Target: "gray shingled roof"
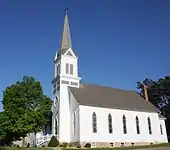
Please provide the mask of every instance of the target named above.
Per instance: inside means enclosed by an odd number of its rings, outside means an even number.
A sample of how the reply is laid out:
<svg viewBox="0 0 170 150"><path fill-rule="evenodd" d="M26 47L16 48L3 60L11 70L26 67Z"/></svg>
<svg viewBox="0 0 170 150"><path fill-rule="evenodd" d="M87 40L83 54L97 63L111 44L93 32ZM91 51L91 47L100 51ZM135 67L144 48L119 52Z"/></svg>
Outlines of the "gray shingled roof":
<svg viewBox="0 0 170 150"><path fill-rule="evenodd" d="M101 86L88 84L81 84L79 88L69 87L72 93L77 100L80 104L81 105L98 107L109 108L125 109L130 110L134 110L148 112L159 112L159 110L153 105L149 102L148 102L140 96L137 92L124 90Z"/></svg>

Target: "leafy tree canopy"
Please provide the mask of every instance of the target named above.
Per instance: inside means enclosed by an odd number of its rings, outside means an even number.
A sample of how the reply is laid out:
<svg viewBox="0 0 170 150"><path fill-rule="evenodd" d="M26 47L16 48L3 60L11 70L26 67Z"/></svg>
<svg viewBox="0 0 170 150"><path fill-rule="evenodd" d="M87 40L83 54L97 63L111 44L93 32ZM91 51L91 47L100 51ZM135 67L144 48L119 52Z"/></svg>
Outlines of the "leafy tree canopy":
<svg viewBox="0 0 170 150"><path fill-rule="evenodd" d="M8 131L19 137L25 137L27 133L40 131L47 122L50 114L51 108L51 102L50 98L44 95L42 87L39 81L37 81L32 77L24 76L22 81L18 81L14 84L13 84L6 88L3 92L3 100L2 102L4 110L3 115L2 115L4 119L4 123L2 124L6 124L5 131Z"/></svg>
<svg viewBox="0 0 170 150"><path fill-rule="evenodd" d="M0 112L0 146L2 146L5 141L3 140L6 138L6 134L7 134L5 131L4 126L5 128L4 123L5 121L4 116L5 118L4 112Z"/></svg>
<svg viewBox="0 0 170 150"><path fill-rule="evenodd" d="M169 111L170 113L170 76L166 76L165 78L160 78L160 79L155 81L155 80L150 79L146 78L145 80L141 82L137 82L137 88L142 90L141 91L140 93L143 97L143 84L145 84L148 88L147 87L148 95L149 99L151 103L152 103L161 110L164 114L164 115L168 116L170 115Z"/></svg>
<svg viewBox="0 0 170 150"><path fill-rule="evenodd" d="M170 135L170 76L166 76L163 78L159 78L161 79L155 80L149 79L147 78L141 82L137 82L137 88L141 90L140 91L141 96L145 96L143 94L143 85L145 84L147 87L148 97L150 102L158 108L159 108L163 115L167 118L166 122L168 134Z"/></svg>

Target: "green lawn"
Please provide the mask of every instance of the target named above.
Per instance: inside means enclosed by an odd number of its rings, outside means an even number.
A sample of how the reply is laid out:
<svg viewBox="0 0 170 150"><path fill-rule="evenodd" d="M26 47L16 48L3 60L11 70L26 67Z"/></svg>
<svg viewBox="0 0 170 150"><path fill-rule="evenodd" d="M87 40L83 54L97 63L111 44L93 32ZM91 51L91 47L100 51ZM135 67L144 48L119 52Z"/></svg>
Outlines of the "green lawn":
<svg viewBox="0 0 170 150"><path fill-rule="evenodd" d="M164 147L170 147L170 143L166 143L162 144L157 144L151 145L141 146L137 146L131 147L133 146L129 147L122 147L108 148L90 148L93 150L129 150L134 149L149 148ZM74 148L65 148L62 150L74 150Z"/></svg>
<svg viewBox="0 0 170 150"><path fill-rule="evenodd" d="M41 147L43 148L36 147L34 148L24 148L10 147L0 147L0 150L53 150L50 148Z"/></svg>
<svg viewBox="0 0 170 150"><path fill-rule="evenodd" d="M170 143L166 143L164 144L157 144L153 145L139 146L129 147L125 147L109 148L90 148L93 150L130 150L135 149L148 148L163 147L170 147ZM23 148L7 147L0 147L0 150L52 150L52 148L48 148L48 146L46 149L45 147L39 148L38 147L32 148ZM62 150L74 150L89 149L87 148L78 148L80 149L76 148L62 148ZM57 150L57 148L55 149Z"/></svg>

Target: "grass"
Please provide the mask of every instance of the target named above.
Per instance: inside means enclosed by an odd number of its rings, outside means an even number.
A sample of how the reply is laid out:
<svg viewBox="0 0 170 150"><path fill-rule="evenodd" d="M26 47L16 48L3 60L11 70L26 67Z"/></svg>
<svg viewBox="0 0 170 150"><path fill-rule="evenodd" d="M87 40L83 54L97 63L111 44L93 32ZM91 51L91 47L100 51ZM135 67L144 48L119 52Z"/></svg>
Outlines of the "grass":
<svg viewBox="0 0 170 150"><path fill-rule="evenodd" d="M38 147L30 148L26 148L18 147L20 148L16 147L0 147L0 150L51 150L51 148L46 147L48 148L44 147Z"/></svg>
<svg viewBox="0 0 170 150"><path fill-rule="evenodd" d="M149 148L153 148L166 147L170 147L170 143L165 143L161 144L155 144L151 145L137 146L122 147L108 148L91 148L89 149L96 150L129 150L136 149ZM65 148L62 150L74 150L74 148Z"/></svg>
<svg viewBox="0 0 170 150"><path fill-rule="evenodd" d="M163 144L157 144L149 145L141 146L137 146L131 147L133 146L129 147L123 147L107 148L90 148L93 150L129 150L136 149L149 148L153 148L166 147L170 147L170 143L165 143ZM52 148L45 147L39 148L40 147L30 148L25 148L9 147L0 147L0 150L52 150ZM87 148L78 148L80 149L76 148L62 148L62 150L76 150L85 149L89 149Z"/></svg>

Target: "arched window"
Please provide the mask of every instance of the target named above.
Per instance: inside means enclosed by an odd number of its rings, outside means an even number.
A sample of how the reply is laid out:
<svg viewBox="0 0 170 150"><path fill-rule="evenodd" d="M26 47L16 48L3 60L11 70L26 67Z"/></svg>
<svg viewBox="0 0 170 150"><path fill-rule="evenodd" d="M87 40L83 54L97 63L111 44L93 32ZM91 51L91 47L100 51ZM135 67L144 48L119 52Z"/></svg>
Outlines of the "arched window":
<svg viewBox="0 0 170 150"><path fill-rule="evenodd" d="M73 134L75 134L76 130L76 113L74 111L73 116Z"/></svg>
<svg viewBox="0 0 170 150"><path fill-rule="evenodd" d="M123 115L123 130L124 134L128 134L127 133L126 120L126 119L125 115Z"/></svg>
<svg viewBox="0 0 170 150"><path fill-rule="evenodd" d="M58 135L58 123L56 117L55 120L55 135Z"/></svg>
<svg viewBox="0 0 170 150"><path fill-rule="evenodd" d="M109 133L112 133L113 132L112 125L112 117L110 113L108 116L108 123Z"/></svg>
<svg viewBox="0 0 170 150"><path fill-rule="evenodd" d="M139 121L138 117L136 115L136 126L137 134L140 134Z"/></svg>
<svg viewBox="0 0 170 150"><path fill-rule="evenodd" d="M97 113L93 112L92 117L92 121L93 133L97 133L97 119L96 114Z"/></svg>
<svg viewBox="0 0 170 150"><path fill-rule="evenodd" d="M57 67L57 75L61 74L60 73L60 64L58 64Z"/></svg>
<svg viewBox="0 0 170 150"><path fill-rule="evenodd" d="M149 116L148 118L148 124L149 134L152 134L151 123Z"/></svg>
<svg viewBox="0 0 170 150"><path fill-rule="evenodd" d="M160 125L160 129L161 135L163 135L163 131L161 123Z"/></svg>

